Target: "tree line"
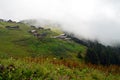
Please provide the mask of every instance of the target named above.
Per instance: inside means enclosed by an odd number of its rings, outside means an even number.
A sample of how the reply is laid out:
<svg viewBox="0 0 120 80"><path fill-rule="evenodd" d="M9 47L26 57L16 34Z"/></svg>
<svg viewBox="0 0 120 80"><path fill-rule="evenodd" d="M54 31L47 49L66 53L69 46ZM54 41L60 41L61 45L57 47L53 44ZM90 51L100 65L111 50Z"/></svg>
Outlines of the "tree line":
<svg viewBox="0 0 120 80"><path fill-rule="evenodd" d="M98 41L92 42L90 40L88 47L85 58L86 62L90 62L94 64L110 65L112 64L113 65L120 65L120 47L119 46L115 47L102 45L101 43L97 42Z"/></svg>
<svg viewBox="0 0 120 80"><path fill-rule="evenodd" d="M110 65L120 65L120 46L112 47L114 46L106 46L102 44L97 41L93 41L87 40L79 39L74 36L74 34L68 34L69 37L74 41L85 46L87 46L87 51L85 57L85 61L88 62L93 63L91 64L95 64Z"/></svg>

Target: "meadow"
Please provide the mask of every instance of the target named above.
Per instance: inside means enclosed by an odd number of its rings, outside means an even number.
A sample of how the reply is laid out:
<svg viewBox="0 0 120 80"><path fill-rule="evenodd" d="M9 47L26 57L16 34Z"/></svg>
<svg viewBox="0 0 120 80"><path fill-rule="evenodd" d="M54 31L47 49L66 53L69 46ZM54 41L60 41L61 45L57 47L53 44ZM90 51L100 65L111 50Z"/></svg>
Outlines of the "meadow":
<svg viewBox="0 0 120 80"><path fill-rule="evenodd" d="M24 24L25 23L7 22L0 22L0 80L120 80L120 67L116 65L105 66L101 65L97 65L89 63L87 63L84 61L84 57L86 53L87 47L81 44L79 44L71 40L67 41L66 40L58 39L51 38L51 36L55 36L61 34L61 31L60 33L55 31L56 30L42 30L34 29L37 30L39 34L44 33L48 34L47 35L46 37L39 39L32 35L27 31L32 30L35 28L31 28L30 25ZM15 29L6 29L5 26L18 26L21 28L17 30Z"/></svg>

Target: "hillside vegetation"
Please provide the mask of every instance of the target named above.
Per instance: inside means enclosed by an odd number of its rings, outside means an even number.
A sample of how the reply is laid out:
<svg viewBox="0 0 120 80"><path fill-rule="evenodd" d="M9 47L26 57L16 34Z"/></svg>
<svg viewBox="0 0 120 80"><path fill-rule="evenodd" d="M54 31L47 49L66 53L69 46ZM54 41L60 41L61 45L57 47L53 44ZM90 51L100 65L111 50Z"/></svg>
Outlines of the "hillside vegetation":
<svg viewBox="0 0 120 80"><path fill-rule="evenodd" d="M73 57L75 58L78 52L80 52L84 53L86 49L86 47L78 44L72 41L68 41L64 40L51 38L52 36L59 35L59 34L54 32L51 30L42 30L36 29L40 34L45 33L48 35L43 38L38 39L27 31L32 30L34 30L34 28L32 28L28 25L21 23L5 22L0 22L0 54L4 54L4 57L11 56L20 56L18 57L29 56L33 57L40 56L52 56L50 55L57 57ZM4 27L6 26L18 26L21 28L19 29L8 29Z"/></svg>
<svg viewBox="0 0 120 80"><path fill-rule="evenodd" d="M1 21L0 24L0 80L120 80L120 69L119 65L113 65L105 66L98 64L98 65L85 62L86 54L88 54L89 47L83 42L81 42L72 37L68 36L72 39L68 40L62 39L52 37L57 36L64 32L57 30L59 29L47 29L50 27L48 27L44 29L38 29L30 26L30 25L22 23L11 22ZM47 34L44 36L39 38L30 33L31 30L35 30L40 34ZM18 30L15 28L9 29L9 26L19 26ZM89 58L88 56L87 61Z"/></svg>

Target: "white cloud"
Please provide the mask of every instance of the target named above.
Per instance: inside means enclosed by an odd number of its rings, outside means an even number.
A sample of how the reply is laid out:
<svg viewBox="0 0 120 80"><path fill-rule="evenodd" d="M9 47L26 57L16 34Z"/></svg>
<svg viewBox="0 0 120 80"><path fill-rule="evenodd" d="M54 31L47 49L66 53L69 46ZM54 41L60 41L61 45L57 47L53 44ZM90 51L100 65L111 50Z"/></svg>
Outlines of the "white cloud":
<svg viewBox="0 0 120 80"><path fill-rule="evenodd" d="M93 39L97 38L101 40L103 42L111 42L112 40L116 41L120 41L119 35L120 33L120 11L120 1L118 0L0 0L0 16L1 18L19 20L33 18L39 19L40 18L48 19L50 20L54 20L65 24L63 28L66 30L74 32L75 34L79 34L80 36L84 36L84 37Z"/></svg>

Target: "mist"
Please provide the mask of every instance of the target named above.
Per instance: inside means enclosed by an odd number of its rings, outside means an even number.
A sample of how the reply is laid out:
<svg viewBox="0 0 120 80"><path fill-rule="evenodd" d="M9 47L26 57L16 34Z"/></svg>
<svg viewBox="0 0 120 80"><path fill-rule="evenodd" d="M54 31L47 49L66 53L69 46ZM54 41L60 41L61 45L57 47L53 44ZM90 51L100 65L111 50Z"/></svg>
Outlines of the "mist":
<svg viewBox="0 0 120 80"><path fill-rule="evenodd" d="M120 0L0 0L0 18L5 19L10 19L18 21L26 19L34 19L39 20L43 19L48 20L55 22L56 22L62 25L63 30L71 32L80 37L83 37L87 39L92 39L92 40L96 39L100 41L102 43L108 45L116 44L120 42L120 36L119 38L120 30Z"/></svg>

